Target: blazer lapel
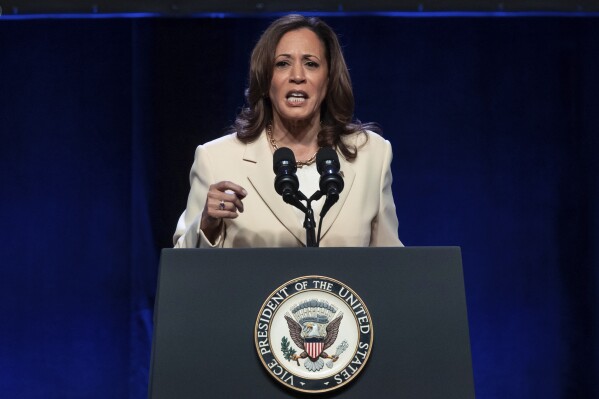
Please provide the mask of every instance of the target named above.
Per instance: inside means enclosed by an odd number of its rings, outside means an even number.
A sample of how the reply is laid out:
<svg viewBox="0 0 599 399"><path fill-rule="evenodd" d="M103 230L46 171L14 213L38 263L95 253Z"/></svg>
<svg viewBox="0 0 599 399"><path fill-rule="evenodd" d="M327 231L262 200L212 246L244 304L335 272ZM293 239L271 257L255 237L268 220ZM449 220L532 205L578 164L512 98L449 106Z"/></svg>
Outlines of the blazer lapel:
<svg viewBox="0 0 599 399"><path fill-rule="evenodd" d="M261 198L271 211L290 233L294 235L299 241L306 245L305 231L291 205L284 202L282 198L274 189L274 175L272 163L272 154L264 132L261 136L255 141L246 145L246 147L243 159L248 165L247 177L250 182Z"/></svg>
<svg viewBox="0 0 599 399"><path fill-rule="evenodd" d="M352 164L345 159L343 155L339 154L340 168L344 181L344 188L340 195L339 199L336 204L333 205L325 216L323 222L321 233L321 240L323 239L338 216L350 193L352 188L355 176L355 172Z"/></svg>

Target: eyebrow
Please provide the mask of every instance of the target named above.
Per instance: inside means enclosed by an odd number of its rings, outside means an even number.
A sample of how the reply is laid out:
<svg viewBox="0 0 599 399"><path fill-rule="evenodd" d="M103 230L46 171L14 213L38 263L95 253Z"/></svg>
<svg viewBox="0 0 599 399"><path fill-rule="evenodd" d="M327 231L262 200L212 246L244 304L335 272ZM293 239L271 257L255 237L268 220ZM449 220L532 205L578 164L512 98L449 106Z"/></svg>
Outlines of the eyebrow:
<svg viewBox="0 0 599 399"><path fill-rule="evenodd" d="M320 61L320 59L318 56L311 54L304 54L306 55L302 55L302 59L313 58L314 58ZM292 58L291 54L283 53L285 54L280 54L275 57L275 58L284 57L288 58Z"/></svg>

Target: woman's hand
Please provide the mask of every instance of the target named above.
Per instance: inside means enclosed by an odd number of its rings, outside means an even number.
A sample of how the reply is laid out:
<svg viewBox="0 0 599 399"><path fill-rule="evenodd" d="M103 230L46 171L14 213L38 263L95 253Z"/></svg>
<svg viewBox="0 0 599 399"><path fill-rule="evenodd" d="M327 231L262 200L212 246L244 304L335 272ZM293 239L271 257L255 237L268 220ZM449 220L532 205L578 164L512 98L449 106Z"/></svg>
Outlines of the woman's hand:
<svg viewBox="0 0 599 399"><path fill-rule="evenodd" d="M247 195L247 191L242 187L229 181L221 181L210 186L204 208L201 217L200 228L211 242L214 243L218 234L223 218L233 219L238 217L238 212L244 212L244 207L241 200Z"/></svg>

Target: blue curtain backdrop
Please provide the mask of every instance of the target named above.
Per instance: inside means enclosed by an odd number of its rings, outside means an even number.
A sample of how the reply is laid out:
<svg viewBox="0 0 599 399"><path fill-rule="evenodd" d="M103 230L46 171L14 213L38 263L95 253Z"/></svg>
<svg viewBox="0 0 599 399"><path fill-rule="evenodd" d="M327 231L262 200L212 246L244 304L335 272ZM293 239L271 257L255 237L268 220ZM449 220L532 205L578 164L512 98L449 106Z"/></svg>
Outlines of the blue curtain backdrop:
<svg viewBox="0 0 599 399"><path fill-rule="evenodd" d="M2 188L0 215L0 396L10 398L144 398L146 394L159 248L169 247L176 221L186 202L189 170L196 145L221 135L243 102L249 52L270 19L256 17L219 19L0 19L0 183ZM599 395L595 380L599 373L598 214L599 86L599 18L549 17L330 17L326 20L339 32L352 74L357 101L356 116L365 121L378 121L394 148L394 190L400 224L400 236L406 245L458 245L462 247L477 398L591 398Z"/></svg>

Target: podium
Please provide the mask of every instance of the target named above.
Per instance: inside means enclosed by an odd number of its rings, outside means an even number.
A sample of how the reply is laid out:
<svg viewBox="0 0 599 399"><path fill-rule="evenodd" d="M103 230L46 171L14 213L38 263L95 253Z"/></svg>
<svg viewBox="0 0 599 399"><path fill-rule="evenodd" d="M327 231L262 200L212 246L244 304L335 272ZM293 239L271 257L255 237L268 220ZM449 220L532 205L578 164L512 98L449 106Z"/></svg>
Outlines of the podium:
<svg viewBox="0 0 599 399"><path fill-rule="evenodd" d="M203 398L289 398L320 397L361 398L474 398L474 392L467 317L460 249L456 247L411 247L407 248L286 248L242 249L166 249L162 251L156 304L149 397L154 399ZM266 371L257 354L253 335L258 313L264 301L277 287L295 278L310 275L326 276L345 283L358 293L368 308L372 319L374 339L371 355L362 372L352 381L338 390L317 394L297 392L280 384Z"/></svg>

